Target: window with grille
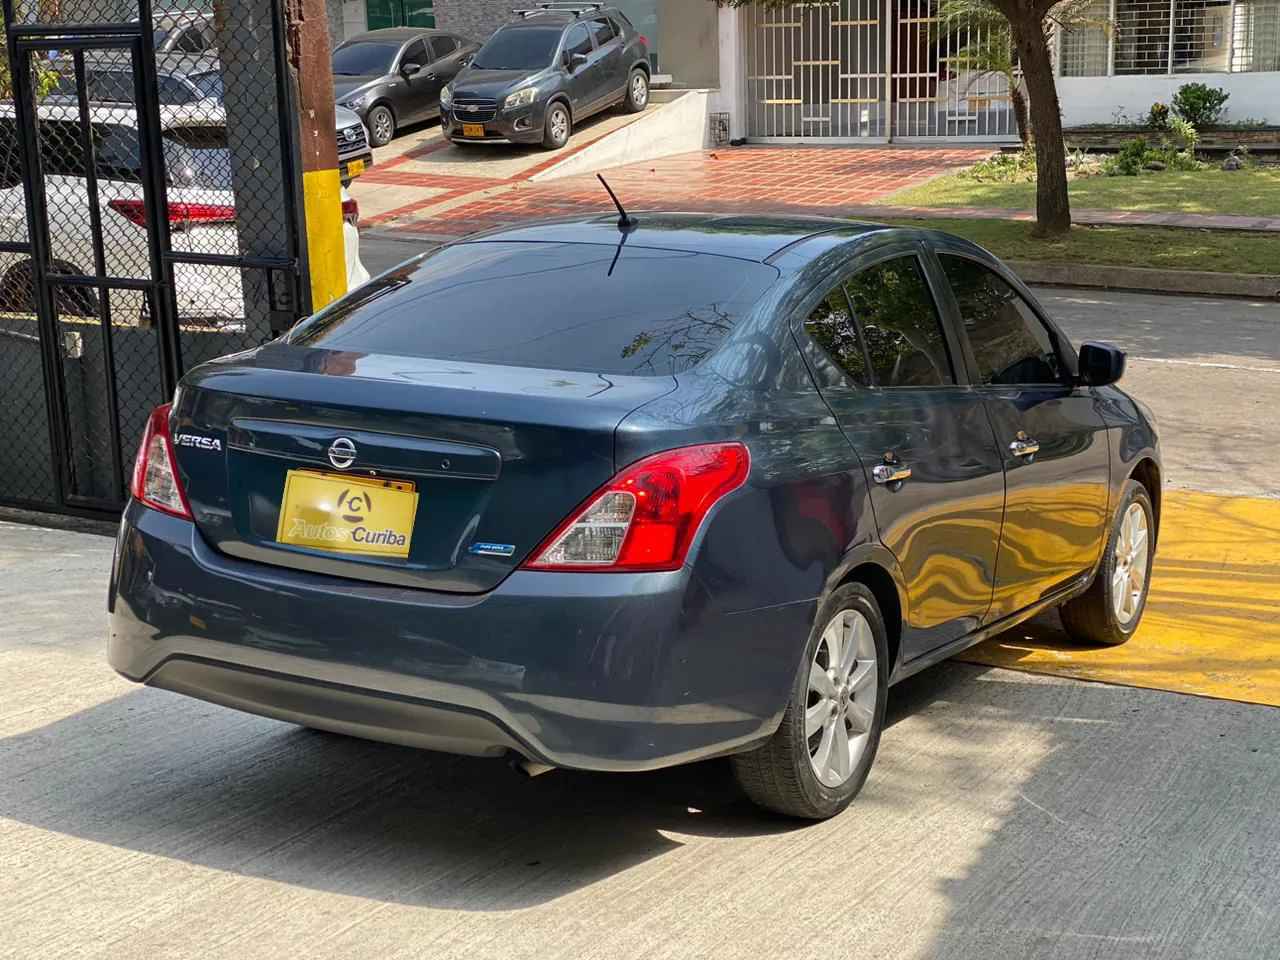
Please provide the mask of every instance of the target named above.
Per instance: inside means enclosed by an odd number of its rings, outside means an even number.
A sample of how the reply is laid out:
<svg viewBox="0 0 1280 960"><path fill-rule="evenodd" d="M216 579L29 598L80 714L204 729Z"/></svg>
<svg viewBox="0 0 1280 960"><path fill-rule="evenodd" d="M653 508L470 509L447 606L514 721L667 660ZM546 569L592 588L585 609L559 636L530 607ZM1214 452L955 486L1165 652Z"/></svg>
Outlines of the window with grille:
<svg viewBox="0 0 1280 960"><path fill-rule="evenodd" d="M1106 23L1110 15L1110 0L1095 0L1080 13L1082 22L1063 28L1060 43L1061 75L1071 77L1106 76L1108 71L1109 38Z"/></svg>
<svg viewBox="0 0 1280 960"><path fill-rule="evenodd" d="M1176 0L1174 15L1173 71L1182 73L1224 72L1228 69L1231 8L1229 0Z"/></svg>
<svg viewBox="0 0 1280 960"><path fill-rule="evenodd" d="M1115 0L1115 44L1114 75L1164 74L1168 73L1171 7L1169 0Z"/></svg>
<svg viewBox="0 0 1280 960"><path fill-rule="evenodd" d="M1234 72L1280 71L1280 0L1237 0L1232 27L1230 62L1230 70Z"/></svg>

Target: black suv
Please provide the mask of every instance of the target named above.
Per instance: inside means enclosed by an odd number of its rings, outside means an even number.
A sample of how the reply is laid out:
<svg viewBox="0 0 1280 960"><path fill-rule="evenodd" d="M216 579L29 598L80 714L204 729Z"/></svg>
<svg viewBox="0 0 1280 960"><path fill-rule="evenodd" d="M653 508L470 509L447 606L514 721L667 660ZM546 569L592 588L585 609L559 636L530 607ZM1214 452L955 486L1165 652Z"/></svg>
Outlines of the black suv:
<svg viewBox="0 0 1280 960"><path fill-rule="evenodd" d="M621 11L601 4L544 3L516 13L516 19L493 34L471 61L441 93L441 116L445 135L455 142L502 140L521 143L540 143L551 150L565 146L575 123L621 102L629 112L640 112L648 105L650 71L647 42Z"/></svg>

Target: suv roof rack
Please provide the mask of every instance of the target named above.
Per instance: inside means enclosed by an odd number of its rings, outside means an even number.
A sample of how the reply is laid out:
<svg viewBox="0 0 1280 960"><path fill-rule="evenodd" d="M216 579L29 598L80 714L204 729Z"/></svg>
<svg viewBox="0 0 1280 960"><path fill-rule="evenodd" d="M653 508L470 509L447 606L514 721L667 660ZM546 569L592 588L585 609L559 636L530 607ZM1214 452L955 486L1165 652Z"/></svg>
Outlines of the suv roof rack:
<svg viewBox="0 0 1280 960"><path fill-rule="evenodd" d="M563 13L572 14L575 18L600 11L607 5L603 2L590 2L584 3L573 0L549 0L537 3L531 8L514 10L512 14L523 19L545 13Z"/></svg>

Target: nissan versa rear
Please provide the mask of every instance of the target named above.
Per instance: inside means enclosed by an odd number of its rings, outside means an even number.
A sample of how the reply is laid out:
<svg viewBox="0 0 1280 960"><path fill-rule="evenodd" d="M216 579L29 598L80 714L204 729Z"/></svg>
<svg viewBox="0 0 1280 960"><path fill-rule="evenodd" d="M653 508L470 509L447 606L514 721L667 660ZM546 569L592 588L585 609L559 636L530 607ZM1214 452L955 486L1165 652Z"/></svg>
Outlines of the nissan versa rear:
<svg viewBox="0 0 1280 960"><path fill-rule="evenodd" d="M1117 386L1125 355L1101 343L1074 349L1021 283L980 247L939 233L831 221L654 215L620 223L613 217L535 224L452 244L386 273L268 345L195 368L146 425L111 576L109 661L133 680L300 725L447 752L513 760L523 770L641 771L727 754L747 795L768 809L811 819L837 814L859 791L877 750L889 685L992 634L1054 607L1073 637L1113 645L1131 637L1143 614L1159 519L1160 463L1153 417Z"/></svg>

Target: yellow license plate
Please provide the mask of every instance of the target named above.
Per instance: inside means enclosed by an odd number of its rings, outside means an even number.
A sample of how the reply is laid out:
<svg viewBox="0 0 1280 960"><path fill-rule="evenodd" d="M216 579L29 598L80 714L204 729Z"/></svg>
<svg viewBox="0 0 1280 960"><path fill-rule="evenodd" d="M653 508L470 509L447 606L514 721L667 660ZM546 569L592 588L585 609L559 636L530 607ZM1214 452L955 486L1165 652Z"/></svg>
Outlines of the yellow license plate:
<svg viewBox="0 0 1280 960"><path fill-rule="evenodd" d="M290 470L286 477L276 537L278 543L358 556L405 558L409 555L418 499L414 483L338 475L306 470Z"/></svg>
<svg viewBox="0 0 1280 960"><path fill-rule="evenodd" d="M347 168L349 177L356 177L361 175L365 172L366 164L363 159L358 159L349 161Z"/></svg>
<svg viewBox="0 0 1280 960"><path fill-rule="evenodd" d="M464 137L484 138L485 133L485 129L483 124L468 124L464 123L462 126Z"/></svg>

